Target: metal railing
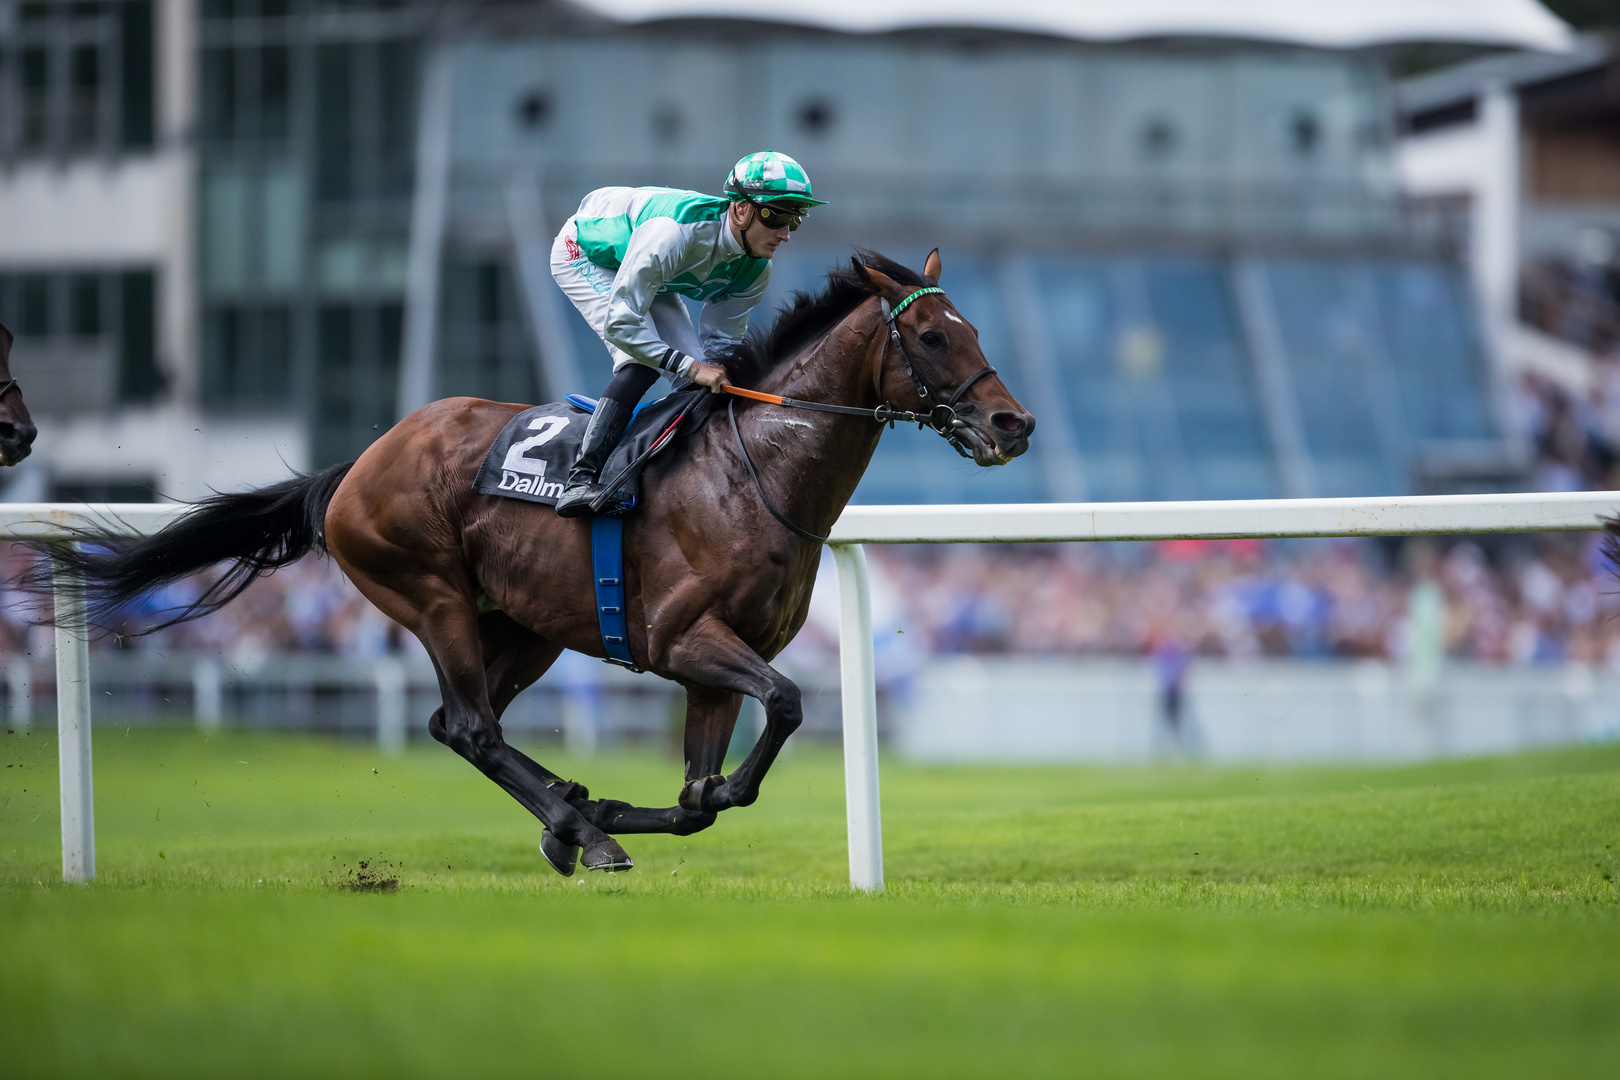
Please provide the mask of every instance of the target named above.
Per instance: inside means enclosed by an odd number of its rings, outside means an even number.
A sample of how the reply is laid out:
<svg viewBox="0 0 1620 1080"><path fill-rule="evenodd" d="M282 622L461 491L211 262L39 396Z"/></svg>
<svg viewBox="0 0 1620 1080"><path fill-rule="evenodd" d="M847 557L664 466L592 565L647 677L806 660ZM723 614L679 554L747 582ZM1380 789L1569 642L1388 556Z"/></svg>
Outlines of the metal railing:
<svg viewBox="0 0 1620 1080"><path fill-rule="evenodd" d="M863 891L882 890L883 880L873 629L864 544L1055 542L1243 538L1276 538L1594 531L1601 527L1600 517L1620 511L1620 492L1184 502L925 506L855 506L847 508L832 531L830 540L839 577L841 613L840 636L848 841L851 886Z"/></svg>
<svg viewBox="0 0 1620 1080"><path fill-rule="evenodd" d="M840 659L850 875L853 888L871 891L883 886L875 665L865 544L1059 542L1255 537L1272 538L1594 531L1601 527L1600 517L1620 512L1620 492L1161 503L1038 504L986 506L873 506L848 508L835 526L830 540L840 584ZM65 569L58 565L54 608L64 881L87 881L94 877L94 823L88 635L84 605ZM111 527L131 535L149 535L188 510L184 504L68 505L18 504L0 507L0 539L72 544L85 525ZM403 677L394 688L378 687L380 693L403 693Z"/></svg>

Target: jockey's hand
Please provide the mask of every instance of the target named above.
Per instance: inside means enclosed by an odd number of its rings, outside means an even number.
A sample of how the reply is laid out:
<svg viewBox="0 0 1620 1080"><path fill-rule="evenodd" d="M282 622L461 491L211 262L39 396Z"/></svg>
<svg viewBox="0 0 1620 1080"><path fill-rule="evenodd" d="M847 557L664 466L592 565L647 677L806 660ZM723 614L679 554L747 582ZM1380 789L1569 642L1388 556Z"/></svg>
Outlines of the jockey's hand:
<svg viewBox="0 0 1620 1080"><path fill-rule="evenodd" d="M722 388L730 385L725 369L722 365L703 362L697 362L688 378L695 384L709 388L713 394L723 393Z"/></svg>

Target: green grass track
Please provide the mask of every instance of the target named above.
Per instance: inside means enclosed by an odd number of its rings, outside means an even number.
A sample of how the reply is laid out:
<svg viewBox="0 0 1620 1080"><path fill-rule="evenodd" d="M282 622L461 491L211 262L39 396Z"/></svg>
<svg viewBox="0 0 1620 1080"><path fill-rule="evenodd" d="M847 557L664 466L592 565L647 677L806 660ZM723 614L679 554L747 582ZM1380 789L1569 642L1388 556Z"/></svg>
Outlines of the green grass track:
<svg viewBox="0 0 1620 1080"><path fill-rule="evenodd" d="M1590 747L1408 768L926 768L885 761L883 781L887 893L869 898L848 891L840 759L811 747L786 758L758 802L695 838L628 837L633 873L560 879L538 858L536 822L446 749L424 745L387 760L368 745L301 736L100 727L95 738L98 879L90 886L61 885L54 738L40 732L0 736L0 1076L1045 1077L1614 1077L1620 1063L1620 746ZM604 795L667 806L678 788L679 764L648 752L569 762L550 749L538 756ZM399 879L391 892L346 888L370 876Z"/></svg>

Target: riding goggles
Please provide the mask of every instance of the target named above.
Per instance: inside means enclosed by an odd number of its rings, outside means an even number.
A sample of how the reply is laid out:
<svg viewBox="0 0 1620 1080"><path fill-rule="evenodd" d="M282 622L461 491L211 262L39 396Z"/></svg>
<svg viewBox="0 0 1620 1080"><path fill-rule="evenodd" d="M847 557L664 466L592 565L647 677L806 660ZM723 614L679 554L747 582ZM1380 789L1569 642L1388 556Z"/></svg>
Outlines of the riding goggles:
<svg viewBox="0 0 1620 1080"><path fill-rule="evenodd" d="M789 208L775 207L771 205L750 200L756 208L759 220L769 229L774 230L786 226L790 232L795 231L804 221L808 211L801 207Z"/></svg>

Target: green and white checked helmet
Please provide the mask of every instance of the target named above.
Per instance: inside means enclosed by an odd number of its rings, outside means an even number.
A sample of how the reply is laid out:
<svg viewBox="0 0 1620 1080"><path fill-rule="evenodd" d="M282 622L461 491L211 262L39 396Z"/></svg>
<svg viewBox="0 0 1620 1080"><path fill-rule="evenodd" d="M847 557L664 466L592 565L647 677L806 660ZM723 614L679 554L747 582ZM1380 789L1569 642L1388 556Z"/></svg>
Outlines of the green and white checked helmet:
<svg viewBox="0 0 1620 1080"><path fill-rule="evenodd" d="M724 185L725 194L734 201L744 199L761 203L791 203L807 208L826 204L814 198L809 178L798 162L789 156L772 151L762 151L744 157L732 169Z"/></svg>

